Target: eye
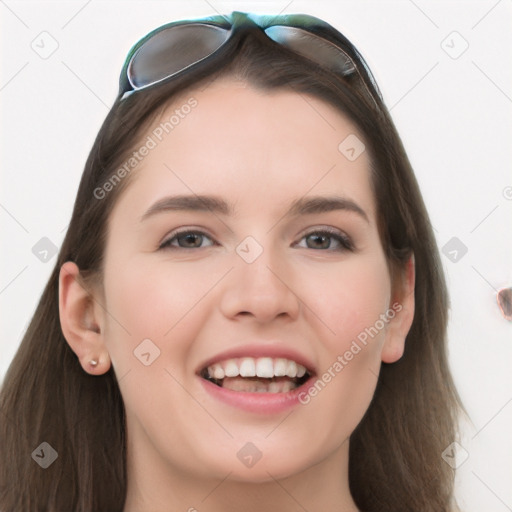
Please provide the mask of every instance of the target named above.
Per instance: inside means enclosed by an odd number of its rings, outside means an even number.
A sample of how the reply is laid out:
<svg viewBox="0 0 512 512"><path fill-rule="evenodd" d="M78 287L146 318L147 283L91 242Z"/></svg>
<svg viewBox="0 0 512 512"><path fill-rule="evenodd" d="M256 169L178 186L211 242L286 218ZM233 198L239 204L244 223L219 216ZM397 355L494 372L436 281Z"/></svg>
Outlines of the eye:
<svg viewBox="0 0 512 512"><path fill-rule="evenodd" d="M324 228L324 229L312 231L303 236L301 240L297 245L304 248L335 251L354 250L353 244L350 238L337 230ZM194 230L184 230L173 234L159 246L159 249L197 249L206 247L216 245L212 239L202 231ZM305 239L305 244L300 242Z"/></svg>
<svg viewBox="0 0 512 512"><path fill-rule="evenodd" d="M301 240L306 240L305 245L300 243L297 246L313 249L336 251L354 250L354 245L349 237L338 230L323 228L324 229L308 232Z"/></svg>
<svg viewBox="0 0 512 512"><path fill-rule="evenodd" d="M184 230L176 233L166 240L160 245L159 249L163 249L167 248L172 249L195 249L215 245L211 238L201 231L188 230ZM202 244L206 241L211 243Z"/></svg>

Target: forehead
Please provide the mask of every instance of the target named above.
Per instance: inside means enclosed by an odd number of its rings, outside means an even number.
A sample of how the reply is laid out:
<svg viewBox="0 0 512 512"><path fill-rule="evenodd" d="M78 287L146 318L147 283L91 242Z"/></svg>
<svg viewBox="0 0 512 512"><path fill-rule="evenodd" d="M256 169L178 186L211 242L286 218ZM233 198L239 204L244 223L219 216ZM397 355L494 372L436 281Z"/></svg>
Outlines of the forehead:
<svg viewBox="0 0 512 512"><path fill-rule="evenodd" d="M347 195L363 205L370 215L374 209L370 183L369 160L362 137L353 123L336 108L316 97L281 89L270 91L256 89L246 83L230 79L222 79L214 82L204 89L185 92L172 102L155 121L142 138L151 148L137 166L135 179L119 202L142 207L148 202L166 194L215 194L243 204L246 209L259 210L264 199L266 208L273 208L307 194L336 194Z"/></svg>

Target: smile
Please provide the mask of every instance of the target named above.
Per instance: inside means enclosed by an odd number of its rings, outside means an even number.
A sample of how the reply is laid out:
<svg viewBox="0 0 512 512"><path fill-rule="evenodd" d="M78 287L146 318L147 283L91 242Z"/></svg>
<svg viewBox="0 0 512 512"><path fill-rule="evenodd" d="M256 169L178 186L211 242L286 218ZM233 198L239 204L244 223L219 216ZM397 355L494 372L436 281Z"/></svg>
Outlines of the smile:
<svg viewBox="0 0 512 512"><path fill-rule="evenodd" d="M309 387L314 385L315 372L311 363L300 355L290 350L259 346L241 348L226 352L222 355L204 362L197 373L203 388L214 401L253 413L260 414L268 414L279 413L301 404L299 398L302 393L307 392ZM251 357L246 352L252 353Z"/></svg>

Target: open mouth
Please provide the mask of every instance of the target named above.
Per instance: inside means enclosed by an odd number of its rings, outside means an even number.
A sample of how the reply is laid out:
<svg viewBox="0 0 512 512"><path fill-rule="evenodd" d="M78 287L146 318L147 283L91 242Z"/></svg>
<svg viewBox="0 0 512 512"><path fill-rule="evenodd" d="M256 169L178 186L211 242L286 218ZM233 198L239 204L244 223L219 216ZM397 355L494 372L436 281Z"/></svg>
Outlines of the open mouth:
<svg viewBox="0 0 512 512"><path fill-rule="evenodd" d="M262 357L258 358L245 357L229 359L212 364L202 369L199 376L222 388L240 392L255 393L286 393L299 387L311 378L312 372L302 365L292 360L281 358Z"/></svg>

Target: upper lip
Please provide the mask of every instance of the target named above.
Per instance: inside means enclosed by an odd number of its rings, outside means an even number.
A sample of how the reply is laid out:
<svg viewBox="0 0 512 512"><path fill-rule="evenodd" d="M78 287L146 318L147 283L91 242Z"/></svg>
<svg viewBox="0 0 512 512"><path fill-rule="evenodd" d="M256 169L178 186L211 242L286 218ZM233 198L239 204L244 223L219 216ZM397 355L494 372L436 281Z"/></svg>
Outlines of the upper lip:
<svg viewBox="0 0 512 512"><path fill-rule="evenodd" d="M304 366L310 375L315 375L315 367L309 358L294 349L275 344L270 345L262 344L254 344L250 345L239 346L228 349L209 358L200 364L196 370L196 374L199 375L206 368L215 363L231 359L247 357L256 358L264 357L279 358L283 358L294 361Z"/></svg>

